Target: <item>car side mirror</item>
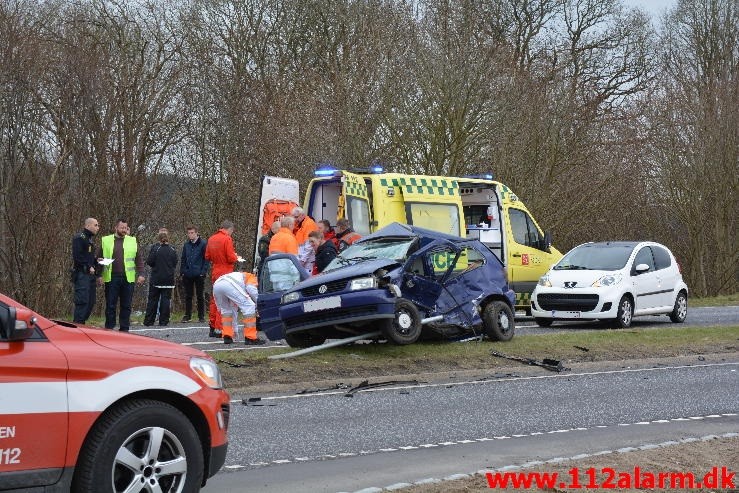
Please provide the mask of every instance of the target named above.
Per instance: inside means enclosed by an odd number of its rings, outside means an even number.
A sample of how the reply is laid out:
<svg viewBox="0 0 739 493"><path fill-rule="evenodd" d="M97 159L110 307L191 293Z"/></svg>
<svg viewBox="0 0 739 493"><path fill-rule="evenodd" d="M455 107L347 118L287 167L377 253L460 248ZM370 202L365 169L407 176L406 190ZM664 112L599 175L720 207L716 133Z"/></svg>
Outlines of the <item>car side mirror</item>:
<svg viewBox="0 0 739 493"><path fill-rule="evenodd" d="M641 274L647 272L650 268L648 264L642 263L637 265L636 264L635 270L637 274Z"/></svg>
<svg viewBox="0 0 739 493"><path fill-rule="evenodd" d="M5 307L0 307L0 335L4 340L11 341L18 341L30 338L35 330L36 320L31 311L25 308Z"/></svg>

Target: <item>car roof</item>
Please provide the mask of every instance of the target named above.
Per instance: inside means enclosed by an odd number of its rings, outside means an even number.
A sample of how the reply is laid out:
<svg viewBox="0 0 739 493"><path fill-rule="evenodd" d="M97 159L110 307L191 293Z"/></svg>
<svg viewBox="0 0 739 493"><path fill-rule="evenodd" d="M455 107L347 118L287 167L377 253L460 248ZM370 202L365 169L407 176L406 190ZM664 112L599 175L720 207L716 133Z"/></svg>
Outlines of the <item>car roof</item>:
<svg viewBox="0 0 739 493"><path fill-rule="evenodd" d="M634 248L638 245L645 242L639 241L608 241L606 242L593 242L587 243L580 245L580 247L603 248L616 248L620 247L625 248Z"/></svg>

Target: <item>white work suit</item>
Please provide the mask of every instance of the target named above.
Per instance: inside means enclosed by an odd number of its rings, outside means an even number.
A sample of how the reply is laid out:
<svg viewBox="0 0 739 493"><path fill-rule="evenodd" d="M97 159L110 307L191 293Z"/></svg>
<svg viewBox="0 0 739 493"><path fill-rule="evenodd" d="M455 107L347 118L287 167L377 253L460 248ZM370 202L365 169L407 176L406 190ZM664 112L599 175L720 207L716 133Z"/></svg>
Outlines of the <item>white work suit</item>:
<svg viewBox="0 0 739 493"><path fill-rule="evenodd" d="M242 312L247 320L255 317L256 309L256 301L258 297L258 291L256 286L245 282L245 274L242 272L232 272L234 273L225 274L218 278L213 285L213 294L216 305L222 316L235 322L238 316L238 311ZM252 339L257 335L254 333Z"/></svg>

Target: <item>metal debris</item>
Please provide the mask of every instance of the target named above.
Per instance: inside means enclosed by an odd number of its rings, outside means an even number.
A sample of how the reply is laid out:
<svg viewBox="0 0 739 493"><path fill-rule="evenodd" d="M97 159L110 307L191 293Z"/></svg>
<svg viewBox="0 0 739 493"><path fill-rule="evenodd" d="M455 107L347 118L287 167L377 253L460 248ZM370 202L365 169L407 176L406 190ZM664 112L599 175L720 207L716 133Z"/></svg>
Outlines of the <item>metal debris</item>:
<svg viewBox="0 0 739 493"><path fill-rule="evenodd" d="M417 385L422 382L415 380L409 380L405 381L399 380L395 380L380 382L370 383L366 380L348 390L345 396L348 397L353 397L353 394L360 391L370 389L386 387L397 385Z"/></svg>
<svg viewBox="0 0 739 493"><path fill-rule="evenodd" d="M351 387L347 384L342 383L338 383L333 386L322 388L304 389L297 392L296 391L296 395L301 395L315 393L326 392L336 390L343 390L348 389Z"/></svg>
<svg viewBox="0 0 739 493"><path fill-rule="evenodd" d="M526 358L508 355L491 350L491 355L494 356L511 360L525 363L529 365L542 367L550 371L561 372L570 370L570 368L564 367L561 361L545 358L543 360L539 361L532 358Z"/></svg>
<svg viewBox="0 0 739 493"><path fill-rule="evenodd" d="M248 398L243 398L241 403L245 406L257 407L258 406L275 406L278 404L271 402L263 402L260 397L252 397Z"/></svg>
<svg viewBox="0 0 739 493"><path fill-rule="evenodd" d="M356 336L324 343L320 345L310 347L292 352L268 356L268 359L282 359L289 358L322 350L325 349L348 344L364 339L369 339L381 336L381 331L376 331Z"/></svg>

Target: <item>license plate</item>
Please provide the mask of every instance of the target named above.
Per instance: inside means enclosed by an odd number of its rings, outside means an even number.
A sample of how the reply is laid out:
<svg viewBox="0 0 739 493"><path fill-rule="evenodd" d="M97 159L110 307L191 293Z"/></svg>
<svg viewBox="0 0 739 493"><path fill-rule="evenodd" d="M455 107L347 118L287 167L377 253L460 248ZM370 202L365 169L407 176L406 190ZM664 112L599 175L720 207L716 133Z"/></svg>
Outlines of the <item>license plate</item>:
<svg viewBox="0 0 739 493"><path fill-rule="evenodd" d="M341 306L341 296L334 296L332 297L328 297L316 300L306 301L303 304L303 308L304 312L310 312L324 310L333 308L337 308Z"/></svg>
<svg viewBox="0 0 739 493"><path fill-rule="evenodd" d="M581 312L579 311L552 311L552 318L565 318L572 319L581 318Z"/></svg>

